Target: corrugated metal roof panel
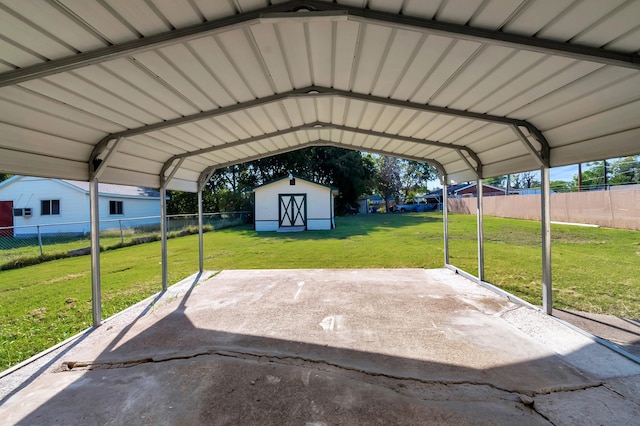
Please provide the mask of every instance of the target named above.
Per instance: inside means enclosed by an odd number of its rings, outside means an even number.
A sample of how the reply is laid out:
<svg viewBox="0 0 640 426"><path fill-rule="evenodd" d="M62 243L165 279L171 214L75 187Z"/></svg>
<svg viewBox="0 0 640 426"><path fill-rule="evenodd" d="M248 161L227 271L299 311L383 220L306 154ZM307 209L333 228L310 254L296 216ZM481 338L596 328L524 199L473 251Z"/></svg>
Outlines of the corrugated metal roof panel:
<svg viewBox="0 0 640 426"><path fill-rule="evenodd" d="M0 122L27 129L38 131L44 134L48 134L72 140L84 141L88 144L99 139L106 134L78 123L70 121L56 115L55 111L43 111L35 109L14 100L10 101L3 97L5 90L0 90Z"/></svg>
<svg viewBox="0 0 640 426"><path fill-rule="evenodd" d="M171 28L170 24L162 19L152 7L147 2L124 0L106 0L107 6L129 26L134 29L142 36L148 36L170 30Z"/></svg>
<svg viewBox="0 0 640 426"><path fill-rule="evenodd" d="M193 8L191 2L188 0L153 0L153 4L162 17L170 23L174 28L178 28L201 23L203 18L200 15L201 12Z"/></svg>
<svg viewBox="0 0 640 426"><path fill-rule="evenodd" d="M56 38L60 44L63 44L78 51L86 51L106 46L106 41L95 32L90 30L87 26L82 23L69 18L64 9L54 2L11 1L13 2L5 2L1 7L7 11L11 11L15 15L25 17L30 21L24 23L40 32L44 32L48 37L52 36Z"/></svg>
<svg viewBox="0 0 640 426"><path fill-rule="evenodd" d="M607 16L616 10L625 0L608 0L604 3L599 0L587 0L580 2L575 2L572 4L536 34L539 37L562 41L570 40L579 35L588 28L592 28L602 21L607 19ZM610 40L593 40L589 45L596 47L601 47Z"/></svg>
<svg viewBox="0 0 640 426"><path fill-rule="evenodd" d="M0 86L0 124L8 136L0 142L0 169L24 173L16 165L32 170L26 161L44 161L51 155L51 165L40 165L47 176L78 178L81 168L65 163L90 160L92 147L102 148L110 136L126 138L100 179L147 186L151 179L159 186L158 169L173 156L199 155L183 163L184 171L177 172L176 185L183 187L209 165L228 164L317 143L362 148L442 162L450 179L473 176L472 165L485 174L540 166L513 128L523 132L537 149L543 145L533 139L545 136L551 149L550 164L594 160L605 151L611 156L640 150L633 138L640 126L636 111L640 109L639 55L622 56L624 51L637 52L640 41L640 0L601 2L490 0L422 2L414 1L338 1L274 2L247 0L220 3L197 0L109 0L101 1L59 0L39 8L18 2L0 6L3 39L0 43ZM286 12L300 6L330 12ZM464 150L465 162L456 149ZM29 143L19 143L28 134Z"/></svg>

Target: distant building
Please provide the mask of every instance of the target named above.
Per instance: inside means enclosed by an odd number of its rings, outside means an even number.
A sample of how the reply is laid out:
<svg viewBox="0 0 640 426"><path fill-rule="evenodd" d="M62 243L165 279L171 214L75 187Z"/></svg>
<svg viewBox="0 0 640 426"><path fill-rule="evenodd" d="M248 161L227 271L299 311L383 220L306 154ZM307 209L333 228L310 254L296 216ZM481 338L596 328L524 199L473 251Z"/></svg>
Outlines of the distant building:
<svg viewBox="0 0 640 426"><path fill-rule="evenodd" d="M477 183L473 182L473 183L459 185L453 188L452 193L453 197L456 198L477 197ZM482 185L483 192L483 196L496 196L505 195L506 191L505 189L485 184Z"/></svg>
<svg viewBox="0 0 640 426"><path fill-rule="evenodd" d="M447 192L449 198L462 198L477 197L477 184L474 182L447 186L448 191ZM437 209L442 211L443 193L442 187L422 196L424 201L426 204L437 204ZM491 186L492 185L483 184L483 196L498 196L506 194L506 190L502 188Z"/></svg>
<svg viewBox="0 0 640 426"><path fill-rule="evenodd" d="M313 230L327 230L335 228L334 199L338 192L337 188L316 183L298 177L291 176L281 178L254 188L255 199L254 208L255 230L260 231Z"/></svg>
<svg viewBox="0 0 640 426"><path fill-rule="evenodd" d="M380 195L376 194L377 195L373 195L361 198L358 201L359 208L358 209L359 213L375 213L386 207L385 199ZM394 196L390 196L388 202L390 210L396 207L396 200Z"/></svg>
<svg viewBox="0 0 640 426"><path fill-rule="evenodd" d="M90 208L89 199L89 182L21 176L14 176L0 183L0 227L15 227L11 229L0 230L3 236L27 236L37 234L35 226L41 226L40 234L80 233L84 234L89 233ZM105 184L99 183L99 205L100 229L119 228L118 219L122 220L141 217L156 216L152 219L147 219L147 223L158 223L157 217L160 213L160 195L158 191L147 188ZM144 224L141 220L135 222L139 225Z"/></svg>

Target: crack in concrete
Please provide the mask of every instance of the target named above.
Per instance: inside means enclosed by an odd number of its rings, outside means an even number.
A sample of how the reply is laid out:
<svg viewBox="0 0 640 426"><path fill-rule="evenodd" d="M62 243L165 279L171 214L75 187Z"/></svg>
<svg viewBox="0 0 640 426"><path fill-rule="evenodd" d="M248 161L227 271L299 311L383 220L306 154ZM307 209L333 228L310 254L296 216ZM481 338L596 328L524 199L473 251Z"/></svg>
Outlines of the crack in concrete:
<svg viewBox="0 0 640 426"><path fill-rule="evenodd" d="M535 405L536 404L534 404L529 407L530 409L541 417L552 425L555 426L557 425L548 417L544 414L539 411Z"/></svg>
<svg viewBox="0 0 640 426"><path fill-rule="evenodd" d="M625 400L627 402L629 402L635 405L640 406L640 402L635 401L630 399L625 395L619 392L610 386L606 384L604 384L603 387L608 390L619 396Z"/></svg>
<svg viewBox="0 0 640 426"><path fill-rule="evenodd" d="M64 362L58 372L123 368L127 368L149 363L158 363L170 361L191 359L203 356L218 356L246 360L253 359L259 361L264 358L270 362L279 361L283 365L291 365L290 360L301 362L298 366L302 367L306 364L323 365L340 370L353 372L372 377L376 377L413 382L430 385L455 386L459 385L486 386L499 391L511 394L524 395L531 397L555 393L579 391L603 386L604 382L595 382L582 385L568 386L562 386L532 390L502 387L493 383L469 380L431 380L367 370L360 368L338 364L325 360L321 360L294 355L280 355L224 350L206 350L206 351L182 355L172 355L165 357L151 357L115 362L90 362L74 361Z"/></svg>

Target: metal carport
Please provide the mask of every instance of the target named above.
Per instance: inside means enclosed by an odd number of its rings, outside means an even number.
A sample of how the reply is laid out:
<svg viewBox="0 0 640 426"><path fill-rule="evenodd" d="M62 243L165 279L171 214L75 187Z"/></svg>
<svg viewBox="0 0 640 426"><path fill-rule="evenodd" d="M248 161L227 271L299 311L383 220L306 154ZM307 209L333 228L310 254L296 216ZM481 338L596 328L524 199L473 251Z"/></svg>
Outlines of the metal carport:
<svg viewBox="0 0 640 426"><path fill-rule="evenodd" d="M579 1L509 0L361 0L357 1L175 0L53 0L46 2L4 1L0 5L0 168L3 172L92 181L92 207L97 204L97 182L137 185L201 192L210 172L221 167L310 146L329 145L429 162L437 168L445 184L540 168L543 186L542 209L544 311L551 313L550 221L548 211L549 167L640 153L640 0ZM92 209L93 322L101 323L98 227L97 209ZM483 281L482 196L478 196L478 280ZM163 288L167 286L166 233L163 228ZM448 265L447 223L445 211L445 261Z"/></svg>

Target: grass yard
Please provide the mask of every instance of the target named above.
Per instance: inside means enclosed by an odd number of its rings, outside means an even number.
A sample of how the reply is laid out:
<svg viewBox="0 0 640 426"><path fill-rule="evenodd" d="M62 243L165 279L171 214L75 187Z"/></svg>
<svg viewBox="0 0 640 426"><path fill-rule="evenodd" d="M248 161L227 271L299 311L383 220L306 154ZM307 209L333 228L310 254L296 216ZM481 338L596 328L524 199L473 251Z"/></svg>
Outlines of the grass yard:
<svg viewBox="0 0 640 426"><path fill-rule="evenodd" d="M295 233L256 233L248 226L219 230L205 234L205 266L207 270L295 268L436 268L443 266L442 217L437 212L387 215L366 215L338 218L336 230ZM89 256L57 260L19 269L0 272L0 370L5 369L89 327L91 322L91 284ZM552 225L555 307L611 314L631 318L640 318L640 232ZM535 304L541 304L540 225L534 222L485 217L485 268L487 280ZM156 242L104 252L101 257L103 317L107 317L161 290L160 243ZM475 216L450 214L450 237L451 263L475 275L477 268ZM169 239L169 282L176 282L197 271L197 235Z"/></svg>

